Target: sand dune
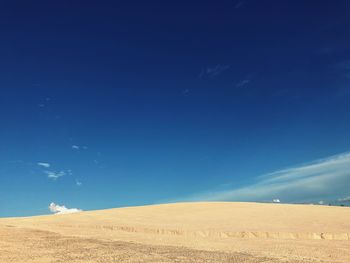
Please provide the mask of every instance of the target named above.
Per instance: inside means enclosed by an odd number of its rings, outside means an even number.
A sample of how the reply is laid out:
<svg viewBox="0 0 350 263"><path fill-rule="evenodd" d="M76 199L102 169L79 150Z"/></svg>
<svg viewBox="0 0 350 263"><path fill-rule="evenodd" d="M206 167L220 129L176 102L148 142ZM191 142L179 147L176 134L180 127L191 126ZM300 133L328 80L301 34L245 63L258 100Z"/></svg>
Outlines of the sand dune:
<svg viewBox="0 0 350 263"><path fill-rule="evenodd" d="M184 203L122 208L84 212L74 214L0 219L0 262L67 262L67 257L69 262L321 262L350 262L350 208L306 205L293 205L219 202L209 203ZM89 247L93 248L94 254L89 253ZM21 251L20 255L15 251Z"/></svg>

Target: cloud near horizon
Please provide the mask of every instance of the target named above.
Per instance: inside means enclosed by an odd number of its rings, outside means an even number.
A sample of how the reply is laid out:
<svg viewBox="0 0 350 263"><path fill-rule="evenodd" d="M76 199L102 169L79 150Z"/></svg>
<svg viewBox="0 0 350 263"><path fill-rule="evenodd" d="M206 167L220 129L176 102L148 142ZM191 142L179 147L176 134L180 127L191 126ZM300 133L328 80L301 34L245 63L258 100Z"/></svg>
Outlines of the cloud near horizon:
<svg viewBox="0 0 350 263"><path fill-rule="evenodd" d="M81 209L73 208L70 209L63 205L58 205L52 202L49 206L49 210L53 213L56 214L69 214L73 213L82 212L82 210Z"/></svg>
<svg viewBox="0 0 350 263"><path fill-rule="evenodd" d="M346 196L348 197L339 198L338 201L341 202L350 202L350 196Z"/></svg>
<svg viewBox="0 0 350 263"><path fill-rule="evenodd" d="M185 200L191 201L271 201L278 198L281 202L317 202L320 200L336 200L342 197L350 195L350 153L344 153L323 159L317 160L313 162L294 167L276 171L259 177L256 183L251 185L234 189L221 191L207 192L193 195Z"/></svg>

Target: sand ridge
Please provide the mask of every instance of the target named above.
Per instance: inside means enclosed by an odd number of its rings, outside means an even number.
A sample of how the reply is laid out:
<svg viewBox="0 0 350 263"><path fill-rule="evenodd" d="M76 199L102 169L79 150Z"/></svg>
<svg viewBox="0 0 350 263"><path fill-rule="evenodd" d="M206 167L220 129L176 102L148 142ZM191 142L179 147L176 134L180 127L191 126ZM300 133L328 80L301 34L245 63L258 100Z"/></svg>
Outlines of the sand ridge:
<svg viewBox="0 0 350 263"><path fill-rule="evenodd" d="M121 208L83 212L74 214L0 219L0 225L4 225L34 230L47 231L65 236L70 236L115 242L135 242L149 246L163 246L186 247L190 249L198 249L206 251L219 251L227 253L247 253L257 258L263 257L297 261L301 259L306 262L306 260L326 260L326 262L350 262L350 208L307 205L296 205L249 203L217 202L204 202L202 203L181 203Z"/></svg>

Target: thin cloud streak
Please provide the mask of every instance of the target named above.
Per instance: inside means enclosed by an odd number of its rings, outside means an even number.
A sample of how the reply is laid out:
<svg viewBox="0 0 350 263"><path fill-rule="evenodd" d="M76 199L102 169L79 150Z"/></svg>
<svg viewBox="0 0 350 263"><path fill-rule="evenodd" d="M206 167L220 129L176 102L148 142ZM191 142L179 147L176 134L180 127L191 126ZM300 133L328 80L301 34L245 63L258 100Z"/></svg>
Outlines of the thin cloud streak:
<svg viewBox="0 0 350 263"><path fill-rule="evenodd" d="M37 165L45 168L49 168L51 165L48 163L42 162L38 162Z"/></svg>
<svg viewBox="0 0 350 263"><path fill-rule="evenodd" d="M45 175L46 174L48 178L55 180L56 180L61 177L66 175L66 172L62 171L58 172L50 171L45 171Z"/></svg>
<svg viewBox="0 0 350 263"><path fill-rule="evenodd" d="M348 197L340 198L339 197L338 202L350 202L350 196L346 196Z"/></svg>
<svg viewBox="0 0 350 263"><path fill-rule="evenodd" d="M250 83L250 80L249 79L245 79L241 81L236 84L236 87L239 88L243 87Z"/></svg>
<svg viewBox="0 0 350 263"><path fill-rule="evenodd" d="M344 153L291 168L281 170L258 177L258 182L249 186L223 191L209 192L192 196L187 200L228 201L267 201L278 198L283 202L309 202L317 200L335 200L342 196L346 196L350 194L350 153Z"/></svg>
<svg viewBox="0 0 350 263"><path fill-rule="evenodd" d="M203 78L205 76L214 77L219 75L225 71L229 69L230 69L231 66L229 65L223 65L219 64L212 67L208 67L201 72L200 74L200 78Z"/></svg>
<svg viewBox="0 0 350 263"><path fill-rule="evenodd" d="M89 148L86 146L73 145L70 147L74 150L80 150L81 149L86 150Z"/></svg>

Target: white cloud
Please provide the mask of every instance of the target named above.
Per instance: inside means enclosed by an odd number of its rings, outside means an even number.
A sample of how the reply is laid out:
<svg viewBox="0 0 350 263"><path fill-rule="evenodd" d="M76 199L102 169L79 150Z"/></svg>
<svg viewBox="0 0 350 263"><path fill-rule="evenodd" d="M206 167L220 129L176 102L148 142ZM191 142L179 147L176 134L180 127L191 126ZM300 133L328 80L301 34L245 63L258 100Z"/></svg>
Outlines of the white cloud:
<svg viewBox="0 0 350 263"><path fill-rule="evenodd" d="M49 178L54 180L58 179L58 178L63 176L66 175L66 172L62 171L58 172L50 171L45 171L45 172L48 177Z"/></svg>
<svg viewBox="0 0 350 263"><path fill-rule="evenodd" d="M200 77L209 76L213 77L216 76L220 75L223 72L229 69L230 67L230 65L223 65L219 64L212 67L208 67L205 69L200 73Z"/></svg>
<svg viewBox="0 0 350 263"><path fill-rule="evenodd" d="M73 150L80 150L81 149L86 150L89 148L86 146L73 145L71 146Z"/></svg>
<svg viewBox="0 0 350 263"><path fill-rule="evenodd" d="M66 207L63 205L58 205L52 202L49 206L49 209L52 213L57 214L68 214L80 212L82 211L81 209L73 208L70 209Z"/></svg>
<svg viewBox="0 0 350 263"><path fill-rule="evenodd" d="M249 79L245 79L241 81L236 84L236 87L239 88L243 87L251 82L250 81Z"/></svg>
<svg viewBox="0 0 350 263"><path fill-rule="evenodd" d="M78 186L82 186L82 182L81 182L77 180L76 181L76 185Z"/></svg>
<svg viewBox="0 0 350 263"><path fill-rule="evenodd" d="M234 189L222 191L209 192L195 195L186 200L219 200L242 201L267 201L275 198L275 196L282 196L286 202L307 202L319 200L334 200L342 196L349 194L350 184L350 153L344 153L295 167L281 170L265 175L258 177L258 181L251 185Z"/></svg>
<svg viewBox="0 0 350 263"><path fill-rule="evenodd" d="M49 168L50 166L50 164L48 163L42 162L38 162L37 165L42 167Z"/></svg>
<svg viewBox="0 0 350 263"><path fill-rule="evenodd" d="M340 202L350 202L350 196L346 196L348 197L340 198L337 200Z"/></svg>

